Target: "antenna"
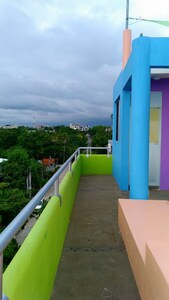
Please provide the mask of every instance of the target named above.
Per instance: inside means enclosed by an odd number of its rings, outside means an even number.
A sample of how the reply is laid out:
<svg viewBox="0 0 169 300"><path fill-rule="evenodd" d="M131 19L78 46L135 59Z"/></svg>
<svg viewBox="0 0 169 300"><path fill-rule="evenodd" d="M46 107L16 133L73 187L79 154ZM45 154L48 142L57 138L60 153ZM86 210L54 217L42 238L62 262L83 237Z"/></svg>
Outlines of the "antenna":
<svg viewBox="0 0 169 300"><path fill-rule="evenodd" d="M33 111L33 117L32 115L33 121L33 128L36 128L35 113Z"/></svg>
<svg viewBox="0 0 169 300"><path fill-rule="evenodd" d="M129 0L126 0L126 25L125 29L128 29L129 25Z"/></svg>

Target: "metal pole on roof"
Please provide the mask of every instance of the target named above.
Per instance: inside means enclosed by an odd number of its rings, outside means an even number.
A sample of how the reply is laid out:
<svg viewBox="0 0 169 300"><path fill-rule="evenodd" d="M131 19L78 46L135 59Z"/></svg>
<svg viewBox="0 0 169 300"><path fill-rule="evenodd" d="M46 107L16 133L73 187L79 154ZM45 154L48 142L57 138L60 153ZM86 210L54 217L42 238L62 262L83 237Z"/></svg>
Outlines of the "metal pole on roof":
<svg viewBox="0 0 169 300"><path fill-rule="evenodd" d="M125 29L128 29L129 25L129 0L126 0L126 25Z"/></svg>

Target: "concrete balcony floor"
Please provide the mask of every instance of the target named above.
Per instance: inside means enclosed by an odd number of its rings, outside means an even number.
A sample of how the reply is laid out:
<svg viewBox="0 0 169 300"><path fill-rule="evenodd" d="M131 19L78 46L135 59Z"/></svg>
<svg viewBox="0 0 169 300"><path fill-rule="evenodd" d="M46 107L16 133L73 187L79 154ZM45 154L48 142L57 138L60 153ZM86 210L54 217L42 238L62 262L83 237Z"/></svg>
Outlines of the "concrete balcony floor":
<svg viewBox="0 0 169 300"><path fill-rule="evenodd" d="M80 182L78 191L67 235L65 242L59 267L56 277L55 283L51 300L55 299L60 300L91 300L95 299L132 300L139 300L140 298L133 274L130 266L125 248L119 231L117 219L118 215L117 211L119 198L128 198L128 192L121 192L112 176L82 176Z"/></svg>

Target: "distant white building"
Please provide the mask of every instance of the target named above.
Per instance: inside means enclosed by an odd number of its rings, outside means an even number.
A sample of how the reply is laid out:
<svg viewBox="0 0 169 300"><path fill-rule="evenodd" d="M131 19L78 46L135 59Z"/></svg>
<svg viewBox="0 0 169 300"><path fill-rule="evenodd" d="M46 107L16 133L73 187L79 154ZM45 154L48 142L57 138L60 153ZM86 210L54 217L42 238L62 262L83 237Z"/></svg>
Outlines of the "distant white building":
<svg viewBox="0 0 169 300"><path fill-rule="evenodd" d="M17 125L3 125L5 126L0 126L4 129L12 129L20 127Z"/></svg>
<svg viewBox="0 0 169 300"><path fill-rule="evenodd" d="M87 125L83 125L76 123L72 123L74 124L70 123L69 127L74 130L83 131L88 131L90 127Z"/></svg>
<svg viewBox="0 0 169 300"><path fill-rule="evenodd" d="M4 158L0 158L0 163L5 162L3 161L7 161L8 160Z"/></svg>

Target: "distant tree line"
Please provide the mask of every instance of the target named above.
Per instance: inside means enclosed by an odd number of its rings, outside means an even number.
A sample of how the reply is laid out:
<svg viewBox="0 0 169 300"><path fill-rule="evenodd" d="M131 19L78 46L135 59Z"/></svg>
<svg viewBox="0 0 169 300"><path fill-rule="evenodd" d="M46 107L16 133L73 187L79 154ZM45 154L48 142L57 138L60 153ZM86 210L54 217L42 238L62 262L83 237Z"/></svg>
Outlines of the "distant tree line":
<svg viewBox="0 0 169 300"><path fill-rule="evenodd" d="M85 132L81 132L71 129L66 126L57 126L55 127L47 127L42 130L39 130L34 128L30 128L22 127L11 129L6 129L0 128L0 142L1 140L0 149L0 157L7 157L7 150L11 150L15 146L23 148L27 151L29 157L39 160L45 157L49 157L50 156L58 158L59 163L63 163L64 155L63 151L66 146L65 157L66 160L75 150L77 148L81 145L82 146L86 146L86 136Z"/></svg>

